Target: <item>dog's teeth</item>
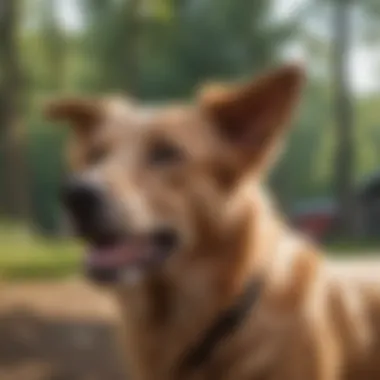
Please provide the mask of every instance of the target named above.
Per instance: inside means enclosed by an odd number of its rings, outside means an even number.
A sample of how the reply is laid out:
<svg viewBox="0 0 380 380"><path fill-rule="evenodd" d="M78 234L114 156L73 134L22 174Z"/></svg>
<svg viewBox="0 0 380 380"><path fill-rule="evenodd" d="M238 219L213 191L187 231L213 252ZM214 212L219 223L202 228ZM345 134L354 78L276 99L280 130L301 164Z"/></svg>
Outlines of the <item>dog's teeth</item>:
<svg viewBox="0 0 380 380"><path fill-rule="evenodd" d="M134 268L129 268L124 271L123 276L123 282L129 285L135 285L139 283L142 279L143 277L143 273L141 269L137 267L132 267Z"/></svg>

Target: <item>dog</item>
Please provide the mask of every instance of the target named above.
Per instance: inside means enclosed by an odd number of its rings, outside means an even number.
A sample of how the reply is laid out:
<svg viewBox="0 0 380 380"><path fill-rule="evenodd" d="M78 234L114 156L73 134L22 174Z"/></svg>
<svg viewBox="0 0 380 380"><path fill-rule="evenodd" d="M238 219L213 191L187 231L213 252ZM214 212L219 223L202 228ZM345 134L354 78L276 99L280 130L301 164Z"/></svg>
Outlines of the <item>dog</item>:
<svg viewBox="0 0 380 380"><path fill-rule="evenodd" d="M191 104L174 104L163 106L142 106L133 99L110 97L92 99L72 98L53 101L46 110L51 119L68 123L70 127L67 158L71 175L63 183L62 198L78 233L88 244L85 269L91 279L108 287L118 300L122 317L126 360L133 380L358 380L380 380L380 267L371 262L335 262L326 258L318 247L292 230L278 212L265 185L266 176L278 155L298 106L305 80L304 69L289 63L256 78L249 83L202 90Z"/></svg>

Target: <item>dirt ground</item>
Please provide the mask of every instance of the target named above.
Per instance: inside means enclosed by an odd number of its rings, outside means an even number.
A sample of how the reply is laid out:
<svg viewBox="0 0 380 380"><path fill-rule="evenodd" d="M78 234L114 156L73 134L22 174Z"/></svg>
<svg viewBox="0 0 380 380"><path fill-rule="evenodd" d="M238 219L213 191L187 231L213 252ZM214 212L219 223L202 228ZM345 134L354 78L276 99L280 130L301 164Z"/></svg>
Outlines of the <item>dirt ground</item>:
<svg viewBox="0 0 380 380"><path fill-rule="evenodd" d="M126 380L117 339L117 309L109 296L79 280L57 282L14 284L0 284L0 380Z"/></svg>
<svg viewBox="0 0 380 380"><path fill-rule="evenodd" d="M126 380L126 375L118 338L118 313L116 305L108 294L79 279L37 283L0 283L0 380ZM362 263L373 266L371 257ZM349 265L351 260L346 260Z"/></svg>

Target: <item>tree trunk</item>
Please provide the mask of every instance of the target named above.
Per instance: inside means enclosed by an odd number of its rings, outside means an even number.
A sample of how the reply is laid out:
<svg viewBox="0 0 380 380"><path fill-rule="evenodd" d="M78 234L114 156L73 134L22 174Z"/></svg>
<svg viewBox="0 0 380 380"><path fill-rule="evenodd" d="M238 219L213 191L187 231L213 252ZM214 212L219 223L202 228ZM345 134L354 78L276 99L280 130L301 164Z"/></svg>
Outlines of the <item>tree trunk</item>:
<svg viewBox="0 0 380 380"><path fill-rule="evenodd" d="M127 50L125 53L125 65L124 69L126 74L121 77L124 78L123 90L129 94L136 96L140 95L140 85L139 81L140 71L139 63L141 43L141 38L142 17L141 15L143 2L140 0L130 0L125 5L124 12L125 12L128 31L126 36L127 40L126 46Z"/></svg>
<svg viewBox="0 0 380 380"><path fill-rule="evenodd" d="M333 17L334 39L334 49L333 62L335 89L336 143L335 177L336 183L336 195L339 206L339 218L338 233L344 236L351 236L356 232L355 209L355 201L353 192L354 168L354 116L351 91L349 83L349 54L352 28L351 21L352 4L351 0L335 0L335 16Z"/></svg>
<svg viewBox="0 0 380 380"><path fill-rule="evenodd" d="M66 48L65 39L58 20L57 0L46 0L43 4L44 17L43 32L43 40L45 47L45 51L48 58L48 65L49 69L48 76L50 88L54 91L60 91L64 88L66 76Z"/></svg>
<svg viewBox="0 0 380 380"><path fill-rule="evenodd" d="M0 79L0 149L2 165L2 188L3 192L0 197L0 204L1 210L7 217L25 219L29 218L29 192L27 186L27 176L25 150L25 131L21 116L22 96L22 80L18 54L17 37L17 6L19 5L17 0L2 0L0 3L0 72L2 75Z"/></svg>

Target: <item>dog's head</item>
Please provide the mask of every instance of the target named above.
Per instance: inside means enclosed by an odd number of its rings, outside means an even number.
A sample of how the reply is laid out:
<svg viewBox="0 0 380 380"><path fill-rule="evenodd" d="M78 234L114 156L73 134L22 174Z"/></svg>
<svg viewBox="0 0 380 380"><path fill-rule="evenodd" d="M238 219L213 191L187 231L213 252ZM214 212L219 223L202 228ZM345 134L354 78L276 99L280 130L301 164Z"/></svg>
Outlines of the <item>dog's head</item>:
<svg viewBox="0 0 380 380"><path fill-rule="evenodd" d="M190 106L143 107L128 99L69 99L56 101L48 106L48 115L55 120L67 120L71 126L71 141L68 154L71 174L63 186L63 200L79 233L89 244L87 269L96 280L115 281L137 271L148 274L153 271L172 271L179 265L189 265L207 250L212 254L217 254L227 238L232 224L229 205L246 177L259 179L268 165L268 161L288 121L298 98L304 73L298 67L288 66L261 77L247 85L234 88L220 88L205 92Z"/></svg>

